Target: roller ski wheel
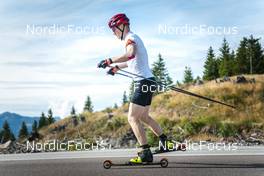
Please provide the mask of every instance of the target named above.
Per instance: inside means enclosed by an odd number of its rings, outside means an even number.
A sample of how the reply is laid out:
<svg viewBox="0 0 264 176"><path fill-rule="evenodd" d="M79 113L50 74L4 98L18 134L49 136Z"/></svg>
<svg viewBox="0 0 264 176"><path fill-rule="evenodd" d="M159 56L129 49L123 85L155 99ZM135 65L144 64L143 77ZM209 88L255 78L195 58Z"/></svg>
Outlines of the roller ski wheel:
<svg viewBox="0 0 264 176"><path fill-rule="evenodd" d="M110 160L105 160L103 164L103 167L106 169L110 169L112 165L112 161Z"/></svg>
<svg viewBox="0 0 264 176"><path fill-rule="evenodd" d="M168 161L166 158L162 158L160 161L160 164L162 168L166 168L167 167L169 162Z"/></svg>

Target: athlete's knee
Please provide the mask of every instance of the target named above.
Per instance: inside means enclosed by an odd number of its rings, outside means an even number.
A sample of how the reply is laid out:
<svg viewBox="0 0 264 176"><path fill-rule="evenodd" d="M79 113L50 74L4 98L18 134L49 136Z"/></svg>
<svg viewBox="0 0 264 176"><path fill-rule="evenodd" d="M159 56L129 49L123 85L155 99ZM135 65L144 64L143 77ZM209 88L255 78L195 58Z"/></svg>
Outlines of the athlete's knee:
<svg viewBox="0 0 264 176"><path fill-rule="evenodd" d="M130 115L129 114L128 119L129 124L132 124L139 123L139 121L138 117Z"/></svg>
<svg viewBox="0 0 264 176"><path fill-rule="evenodd" d="M142 120L143 119L145 123L149 123L152 119L148 114L144 116L143 116Z"/></svg>

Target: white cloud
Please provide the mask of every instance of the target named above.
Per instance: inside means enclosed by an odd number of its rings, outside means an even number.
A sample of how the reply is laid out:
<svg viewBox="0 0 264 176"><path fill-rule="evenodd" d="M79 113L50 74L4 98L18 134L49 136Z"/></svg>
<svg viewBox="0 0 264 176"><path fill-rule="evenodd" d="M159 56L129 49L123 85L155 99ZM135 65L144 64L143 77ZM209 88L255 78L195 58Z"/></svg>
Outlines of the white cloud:
<svg viewBox="0 0 264 176"><path fill-rule="evenodd" d="M104 59L104 57L110 56L111 54L116 53L122 48L122 43L118 40L114 40L116 39L112 36L113 37L107 36L93 36L86 38L82 39L78 39L72 42L67 46L65 46L61 48L59 48L56 54L56 58L60 58L62 60L59 60L65 64L69 64L70 65L82 62L92 61L93 64L95 62L94 61L97 57L97 60Z"/></svg>
<svg viewBox="0 0 264 176"><path fill-rule="evenodd" d="M53 109L55 113L59 115L60 117L64 117L69 114L72 106L76 108L77 112L82 112L86 98L89 95L96 110L102 109L106 107L107 106L113 106L115 102L118 103L120 102L122 97L119 95L123 93L123 91L128 89L129 85L128 83L124 82L122 84L100 85L93 85L87 86L66 88L57 90L58 91L55 97L52 97L49 101L49 107Z"/></svg>

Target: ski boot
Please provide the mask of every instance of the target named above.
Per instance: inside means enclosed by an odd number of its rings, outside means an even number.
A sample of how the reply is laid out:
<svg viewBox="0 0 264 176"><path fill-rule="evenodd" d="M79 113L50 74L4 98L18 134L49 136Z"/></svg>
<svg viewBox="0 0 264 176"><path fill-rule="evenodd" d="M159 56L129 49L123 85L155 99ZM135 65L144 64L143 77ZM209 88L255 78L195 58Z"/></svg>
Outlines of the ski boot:
<svg viewBox="0 0 264 176"><path fill-rule="evenodd" d="M146 149L141 150L143 151L138 152L138 156L134 158L130 159L129 163L132 164L137 164L152 163L153 161L153 156L151 151L150 148L146 148Z"/></svg>

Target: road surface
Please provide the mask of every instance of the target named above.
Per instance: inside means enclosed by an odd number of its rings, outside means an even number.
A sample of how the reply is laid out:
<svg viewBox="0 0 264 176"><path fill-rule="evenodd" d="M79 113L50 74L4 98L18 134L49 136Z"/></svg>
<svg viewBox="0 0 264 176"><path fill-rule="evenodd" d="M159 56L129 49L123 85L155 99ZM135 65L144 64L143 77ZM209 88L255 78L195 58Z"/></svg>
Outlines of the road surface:
<svg viewBox="0 0 264 176"><path fill-rule="evenodd" d="M264 147L258 146L260 147L241 147L235 151L210 151L206 150L179 152L174 152L156 155L154 160L158 160L163 157L168 158L169 162L168 168L162 168L158 166L125 166L112 167L111 169L107 170L103 168L102 164L104 160L109 159L116 163L123 163L125 162L136 153L136 149L111 150L95 151L69 152L55 152L43 153L21 154L0 155L0 176L7 176L74 176L72 175L81 176L117 176L121 175L136 176L154 176L158 175L169 176L207 176L264 176Z"/></svg>

